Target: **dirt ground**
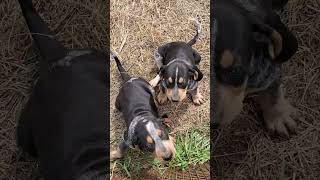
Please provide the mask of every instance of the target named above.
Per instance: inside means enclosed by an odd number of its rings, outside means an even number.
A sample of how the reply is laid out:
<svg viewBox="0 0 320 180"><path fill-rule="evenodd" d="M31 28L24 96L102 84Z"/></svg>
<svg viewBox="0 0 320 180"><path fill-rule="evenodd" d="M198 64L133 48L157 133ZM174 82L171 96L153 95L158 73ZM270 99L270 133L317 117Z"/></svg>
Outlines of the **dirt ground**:
<svg viewBox="0 0 320 180"><path fill-rule="evenodd" d="M0 97L0 180L30 180L36 173L37 164L31 159L24 156L16 150L15 131L19 114L21 109L26 102L34 82L37 76L37 63L38 53L32 43L17 0L2 0L0 3ZM57 35L57 36L68 48L83 48L90 47L106 51L107 47L107 39L108 35L106 18L107 14L106 2L97 0L85 1L63 0L65 1L55 0L48 1L42 0L34 1L41 15Z"/></svg>
<svg viewBox="0 0 320 180"><path fill-rule="evenodd" d="M111 47L121 58L124 66L132 76L142 77L149 81L155 76L157 72L155 63L153 58L153 54L158 47L166 43L174 41L189 41L196 34L194 22L190 19L198 17L202 27L202 34L200 40L196 43L194 47L202 56L202 60L200 63L200 70L202 70L204 77L200 84L201 88L201 92L205 98L205 103L199 106L195 106L189 98L178 104L172 103L168 103L163 106L159 106L161 114L166 113L173 119L174 125L172 133L174 136L191 127L198 127L209 121L209 106L210 102L209 97L209 59L210 55L209 46L209 14L209 1L202 0L198 1L189 0L173 1L141 0L137 1L123 0L112 0L110 5L111 11L111 26ZM112 147L114 148L122 137L125 126L121 115L115 108L115 101L121 82L119 73L114 62L111 60L110 73L111 80L110 91L110 101L111 125L110 134ZM116 174L117 168L112 171Z"/></svg>
<svg viewBox="0 0 320 180"><path fill-rule="evenodd" d="M300 46L296 55L288 62L284 66L283 78L286 95L290 101L297 109L298 135L292 137L288 140L277 137L272 137L264 130L260 115L254 104L248 100L243 113L230 127L222 131L216 131L214 140L216 151L212 159L215 163L213 175L217 178L234 179L320 179L320 79L320 2L316 0L291 0L282 14L283 18L298 37ZM155 49L160 45L166 42L179 40L188 41L195 33L193 23L189 19L197 15L203 27L203 35L195 47L201 54L203 59L199 68L205 72L201 92L205 95L206 101L204 105L194 106L189 99L178 105L169 104L160 107L160 112L167 113L175 120L174 135L190 127L199 125L209 120L209 27L209 2L203 0L193 1L189 0L160 2L161 1L132 1L112 0L111 11L111 45L123 60L123 64L130 74L143 77L150 80L156 73L152 55ZM32 46L24 20L17 2L10 0L1 0L0 5L0 131L0 179L8 179L29 180L36 172L37 164L31 159L22 155L16 148L15 139L15 130L19 112L26 101L34 81L37 76L37 62L38 54ZM106 51L107 32L105 18L107 14L103 1L95 0L85 3L78 3L73 0L60 1L56 0L47 1L41 0L35 4L46 21L65 45L71 48L91 47ZM114 145L122 135L123 127L121 116L114 108L114 101L120 85L120 78L112 61L110 74L111 82L111 140Z"/></svg>
<svg viewBox="0 0 320 180"><path fill-rule="evenodd" d="M308 179L312 180L319 179L320 175L320 67L320 1L316 0L290 0L288 5L282 15L283 19L293 31L299 40L299 49L296 55L288 62L284 64L283 78L286 95L291 103L297 108L297 114L296 119L298 123L298 134L292 137L288 140L277 137L271 137L263 127L261 116L258 112L255 104L248 102L245 107L245 111L234 122L231 126L223 131L215 131L214 142L215 154L211 157L215 164L213 174L215 179L260 179Z"/></svg>

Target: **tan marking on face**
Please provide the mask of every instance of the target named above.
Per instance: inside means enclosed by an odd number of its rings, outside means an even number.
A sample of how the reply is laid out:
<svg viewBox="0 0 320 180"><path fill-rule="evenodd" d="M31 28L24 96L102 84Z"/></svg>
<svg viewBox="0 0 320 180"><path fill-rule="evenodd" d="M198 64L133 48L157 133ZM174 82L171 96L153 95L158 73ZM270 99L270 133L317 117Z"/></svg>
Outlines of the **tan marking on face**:
<svg viewBox="0 0 320 180"><path fill-rule="evenodd" d="M179 101L181 101L186 97L187 93L187 89L184 89L178 88L178 91ZM168 98L168 99L172 100L171 99L173 95L173 89L171 89L167 88L166 91L166 95Z"/></svg>
<svg viewBox="0 0 320 180"><path fill-rule="evenodd" d="M161 135L161 131L162 130L158 129L157 128L156 133L159 137Z"/></svg>
<svg viewBox="0 0 320 180"><path fill-rule="evenodd" d="M180 96L180 101L181 101L186 97L187 91L188 90L179 88L178 90L179 98Z"/></svg>
<svg viewBox="0 0 320 180"><path fill-rule="evenodd" d="M166 94L169 99L171 99L171 98L173 94L173 89L171 89L167 88L166 90Z"/></svg>
<svg viewBox="0 0 320 180"><path fill-rule="evenodd" d="M184 80L181 76L178 81L179 83L183 83L184 81Z"/></svg>
<svg viewBox="0 0 320 180"><path fill-rule="evenodd" d="M245 83L241 86L237 87L229 86L224 85L217 82L217 116L218 114L217 120L219 124L223 126L231 123L234 118L241 112L243 106L243 102L245 95L245 89L247 82L246 80Z"/></svg>
<svg viewBox="0 0 320 180"><path fill-rule="evenodd" d="M152 140L151 136L147 136L146 141L150 144L154 143L153 142L153 138Z"/></svg>
<svg viewBox="0 0 320 180"><path fill-rule="evenodd" d="M222 55L220 63L223 68L227 68L229 67L233 64L234 60L234 58L232 54L229 50L225 50Z"/></svg>
<svg viewBox="0 0 320 180"><path fill-rule="evenodd" d="M168 79L169 83L173 83L173 81L172 77L169 77Z"/></svg>
<svg viewBox="0 0 320 180"><path fill-rule="evenodd" d="M156 147L155 150L155 154L156 158L160 159L158 160L163 160L163 158L166 153L168 154L168 153L172 155L172 158L174 158L176 152L175 147L175 142L173 137L169 136L169 140L163 140L162 142L165 148L165 152L162 151Z"/></svg>

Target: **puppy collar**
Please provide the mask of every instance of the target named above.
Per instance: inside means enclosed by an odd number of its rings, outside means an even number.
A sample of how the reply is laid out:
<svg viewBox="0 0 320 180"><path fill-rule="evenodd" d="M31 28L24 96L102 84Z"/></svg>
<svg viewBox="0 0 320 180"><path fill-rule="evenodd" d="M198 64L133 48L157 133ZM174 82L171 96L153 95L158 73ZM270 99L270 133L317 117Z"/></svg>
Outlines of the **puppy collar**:
<svg viewBox="0 0 320 180"><path fill-rule="evenodd" d="M142 116L136 116L132 121L129 126L128 131L127 139L124 138L124 141L127 146L133 149L134 148L133 145L133 139L135 131L135 128L140 121L145 122L149 121L144 117Z"/></svg>
<svg viewBox="0 0 320 180"><path fill-rule="evenodd" d="M92 51L90 50L74 50L69 52L68 53L64 58L63 58L55 62L53 62L49 68L49 72L50 71L56 68L57 67L67 67L72 65L74 59L77 57L88 54L92 53Z"/></svg>
<svg viewBox="0 0 320 180"><path fill-rule="evenodd" d="M186 59L179 58L175 58L177 59L174 59L167 64L165 65L168 66L173 63L176 62L181 62L187 65L191 66L192 65L188 62L184 60Z"/></svg>

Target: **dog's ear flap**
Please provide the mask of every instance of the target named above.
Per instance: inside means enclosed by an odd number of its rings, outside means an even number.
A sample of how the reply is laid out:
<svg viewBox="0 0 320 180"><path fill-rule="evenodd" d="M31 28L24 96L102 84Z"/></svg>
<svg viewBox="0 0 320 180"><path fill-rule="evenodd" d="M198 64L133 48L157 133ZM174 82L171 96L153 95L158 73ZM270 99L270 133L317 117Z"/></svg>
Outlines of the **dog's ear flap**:
<svg viewBox="0 0 320 180"><path fill-rule="evenodd" d="M195 81L199 81L202 80L203 76L203 74L198 68L195 64L193 67L189 69L192 74Z"/></svg>
<svg viewBox="0 0 320 180"><path fill-rule="evenodd" d="M264 34L271 39L271 43L269 44L268 51L270 56L275 63L278 59L277 58L280 54L282 50L283 46L282 37L279 32L278 32L274 29L268 25L256 19L253 19L252 24L253 24L253 28L255 32L263 33Z"/></svg>
<svg viewBox="0 0 320 180"><path fill-rule="evenodd" d="M160 69L161 66L163 66L163 60L165 56L166 49L168 48L169 44L164 44L166 45L161 46L156 50L154 54L154 58L159 69Z"/></svg>
<svg viewBox="0 0 320 180"><path fill-rule="evenodd" d="M196 66L197 65L199 64L201 60L201 56L200 55L196 50L192 49L193 51L193 55L195 62Z"/></svg>
<svg viewBox="0 0 320 180"><path fill-rule="evenodd" d="M158 73L161 78L162 78L165 72L166 65L162 65L160 68L159 72Z"/></svg>

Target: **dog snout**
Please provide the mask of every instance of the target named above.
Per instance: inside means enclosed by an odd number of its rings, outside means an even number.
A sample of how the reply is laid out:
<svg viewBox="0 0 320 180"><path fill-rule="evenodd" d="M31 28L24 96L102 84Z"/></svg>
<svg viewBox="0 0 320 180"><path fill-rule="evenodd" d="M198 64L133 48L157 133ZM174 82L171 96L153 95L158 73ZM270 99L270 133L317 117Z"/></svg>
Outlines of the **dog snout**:
<svg viewBox="0 0 320 180"><path fill-rule="evenodd" d="M164 157L163 155L163 160L168 161L170 161L171 160L173 156L172 153L170 153L166 154Z"/></svg>
<svg viewBox="0 0 320 180"><path fill-rule="evenodd" d="M173 102L178 102L180 99L180 97L177 89L174 89L173 95L171 99L172 99Z"/></svg>

